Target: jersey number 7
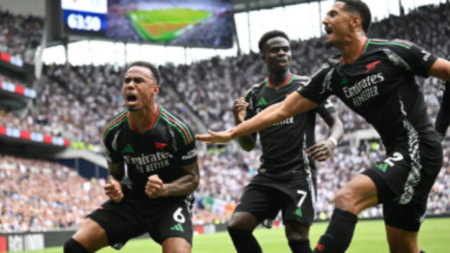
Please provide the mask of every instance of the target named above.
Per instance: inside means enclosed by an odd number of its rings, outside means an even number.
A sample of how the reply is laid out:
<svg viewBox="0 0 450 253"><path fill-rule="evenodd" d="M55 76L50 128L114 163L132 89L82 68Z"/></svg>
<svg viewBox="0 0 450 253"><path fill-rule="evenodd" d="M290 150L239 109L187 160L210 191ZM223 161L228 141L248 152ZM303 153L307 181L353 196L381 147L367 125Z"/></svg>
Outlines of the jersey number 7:
<svg viewBox="0 0 450 253"><path fill-rule="evenodd" d="M301 194L301 197L299 201L297 206L300 207L301 207L307 195L307 192L302 190L297 190L297 192L300 196Z"/></svg>

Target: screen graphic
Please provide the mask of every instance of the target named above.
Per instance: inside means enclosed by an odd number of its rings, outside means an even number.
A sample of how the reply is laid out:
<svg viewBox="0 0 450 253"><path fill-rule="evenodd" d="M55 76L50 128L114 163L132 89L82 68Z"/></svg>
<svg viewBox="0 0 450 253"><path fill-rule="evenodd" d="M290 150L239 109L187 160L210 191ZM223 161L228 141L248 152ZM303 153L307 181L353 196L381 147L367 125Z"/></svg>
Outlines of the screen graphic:
<svg viewBox="0 0 450 253"><path fill-rule="evenodd" d="M62 0L63 16L68 31L78 35L83 31L82 35L90 36L94 35L116 40L146 42L193 47L205 47L228 48L232 47L234 23L230 0L102 0Z"/></svg>

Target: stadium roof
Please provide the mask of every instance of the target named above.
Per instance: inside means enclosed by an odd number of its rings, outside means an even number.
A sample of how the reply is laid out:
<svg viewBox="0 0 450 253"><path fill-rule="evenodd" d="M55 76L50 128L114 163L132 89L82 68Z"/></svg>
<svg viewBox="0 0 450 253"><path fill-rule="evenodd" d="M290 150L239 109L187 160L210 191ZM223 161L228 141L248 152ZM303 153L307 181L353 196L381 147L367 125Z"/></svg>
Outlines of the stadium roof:
<svg viewBox="0 0 450 253"><path fill-rule="evenodd" d="M302 3L313 2L328 1L326 0L232 0L233 7L233 11L236 12L243 12L253 10L263 9L296 4Z"/></svg>

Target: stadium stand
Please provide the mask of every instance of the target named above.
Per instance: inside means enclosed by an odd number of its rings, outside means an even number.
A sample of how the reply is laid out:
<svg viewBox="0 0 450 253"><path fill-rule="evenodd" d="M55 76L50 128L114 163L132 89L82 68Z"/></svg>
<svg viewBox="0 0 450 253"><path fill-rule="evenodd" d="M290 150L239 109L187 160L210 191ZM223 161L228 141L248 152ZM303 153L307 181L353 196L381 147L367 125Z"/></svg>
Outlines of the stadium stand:
<svg viewBox="0 0 450 253"><path fill-rule="evenodd" d="M0 9L0 51L5 52L13 56L19 56L25 62L33 65L36 49L40 45L43 34L43 28L44 22L41 18L30 16L14 15L5 10Z"/></svg>
<svg viewBox="0 0 450 253"><path fill-rule="evenodd" d="M85 215L99 207L101 203L107 199L103 192L103 187L106 182L104 178L89 180L81 177L73 170L57 163L7 156L0 156L0 232L23 231L40 231L57 228L75 227L85 219ZM201 180L199 189L195 192L196 200L193 212L193 218L194 224L208 224L218 221L223 223L229 220L229 216L222 212L205 210L207 196L224 200L230 203L236 203L244 187L249 181L258 167L258 155L254 153L232 159L225 152L215 154L200 154L199 160ZM318 163L318 196L316 210L316 219L323 219L330 218L334 207L334 199L335 193L361 170L384 156L384 150L368 146L364 149L348 149L337 152L326 162ZM429 197L427 215L450 214L450 146L446 145L444 158L444 165ZM382 207L378 206L364 211L360 214L360 218L373 218L382 216Z"/></svg>

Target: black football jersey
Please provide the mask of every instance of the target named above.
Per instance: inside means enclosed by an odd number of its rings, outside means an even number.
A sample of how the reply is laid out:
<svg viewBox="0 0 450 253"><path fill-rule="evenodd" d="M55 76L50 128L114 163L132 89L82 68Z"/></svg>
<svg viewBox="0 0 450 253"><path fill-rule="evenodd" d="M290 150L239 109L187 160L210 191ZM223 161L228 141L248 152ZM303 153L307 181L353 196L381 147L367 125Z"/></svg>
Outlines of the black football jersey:
<svg viewBox="0 0 450 253"><path fill-rule="evenodd" d="M325 65L317 73L312 76L311 80L298 90L302 96L318 104L323 103L329 96L333 94L340 98L348 107L366 119L376 130L380 135L388 151L400 141L407 140L412 135L429 133L434 131L427 114L427 108L422 94L415 80L415 75L428 77L428 73L437 58L425 50L410 42L399 40L390 41L377 39L368 39L362 48L358 59L352 64L346 64L340 55L331 57Z"/></svg>
<svg viewBox="0 0 450 253"><path fill-rule="evenodd" d="M442 98L441 105L444 109L446 112L450 112L450 89L449 84L450 86L450 81L445 81L444 79L441 83L441 87L440 87L443 92L443 96ZM447 61L450 61L450 55L447 59Z"/></svg>
<svg viewBox="0 0 450 253"><path fill-rule="evenodd" d="M158 104L157 116L146 133L141 134L136 131L133 124L128 116L128 111L126 110L113 119L106 127L104 131L104 142L108 163L126 163L127 167L127 172L130 183L129 188L124 190L124 196L132 199L153 202L161 202L176 197L165 197L153 199L149 198L145 193L145 187L149 176L157 174L164 183L170 183L184 175L181 167L192 164L197 161L197 156L195 146L195 137L190 127L179 118Z"/></svg>
<svg viewBox="0 0 450 253"><path fill-rule="evenodd" d="M331 102L327 100L314 110L294 116L258 132L262 147L261 166L258 174L273 177L314 176L316 171L314 161L307 156L306 149L315 144L315 134L316 112L323 117L336 111ZM249 103L246 112L245 120L248 120L265 109L272 105L283 101L290 94L298 89L310 79L302 76L291 75L282 87L277 89L273 88L267 80L253 86L248 90L245 96L245 101Z"/></svg>

